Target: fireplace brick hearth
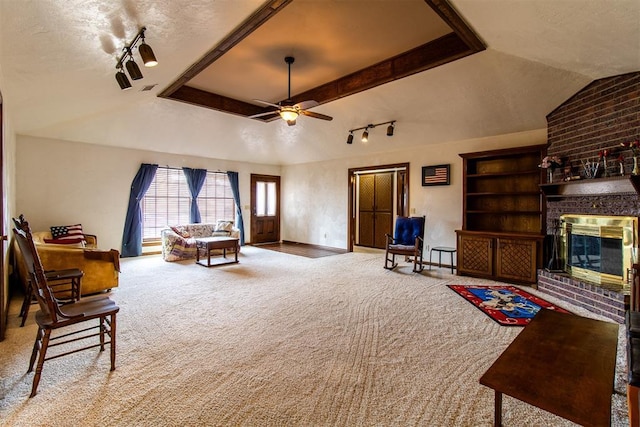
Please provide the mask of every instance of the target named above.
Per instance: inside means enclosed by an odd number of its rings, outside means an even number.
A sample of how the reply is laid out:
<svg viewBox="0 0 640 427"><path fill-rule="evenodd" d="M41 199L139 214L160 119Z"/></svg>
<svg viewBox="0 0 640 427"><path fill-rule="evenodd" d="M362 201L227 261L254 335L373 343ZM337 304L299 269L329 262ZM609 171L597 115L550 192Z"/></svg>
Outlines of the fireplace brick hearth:
<svg viewBox="0 0 640 427"><path fill-rule="evenodd" d="M538 270L538 290L545 293L613 320L619 323L624 323L624 318L625 306L628 306L628 292L614 289L610 289L604 286L583 282L572 278L565 274L554 273L543 270Z"/></svg>
<svg viewBox="0 0 640 427"><path fill-rule="evenodd" d="M548 155L559 157L572 167L572 176L580 172L582 161L597 159L598 153L605 149L613 150L615 158L621 153L625 158L625 170L630 173L632 161L630 150L622 150L620 144L640 139L640 71L597 80L591 83L566 101L547 116L548 132ZM565 275L538 270L538 290L622 323L624 316L625 292L617 292L599 285L582 282ZM552 234L554 221L559 219L562 214L576 214L640 216L640 199L636 193L610 195L604 194L548 199L546 205L547 234ZM610 161L610 172L615 173L615 161ZM557 170L555 179L561 179L562 171Z"/></svg>

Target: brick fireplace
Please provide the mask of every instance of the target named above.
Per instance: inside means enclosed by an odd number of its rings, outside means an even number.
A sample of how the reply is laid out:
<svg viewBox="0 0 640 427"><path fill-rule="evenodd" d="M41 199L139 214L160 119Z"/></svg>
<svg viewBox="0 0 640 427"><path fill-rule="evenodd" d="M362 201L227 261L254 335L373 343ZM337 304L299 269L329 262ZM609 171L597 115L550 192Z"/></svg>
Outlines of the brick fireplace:
<svg viewBox="0 0 640 427"><path fill-rule="evenodd" d="M555 171L554 182L561 181L565 173L572 176L582 175L582 162L598 160L598 153L606 149L610 151L607 169L611 176L619 174L618 156L622 154L625 173L629 174L632 168L633 160L630 149L625 149L620 144L640 139L640 71L594 81L566 101L547 116L548 130L548 155L561 157L566 167ZM555 188L547 188L547 234L553 234L553 225L564 214L609 215L640 216L640 198L633 185L629 185L628 179L608 179L597 178L590 181L594 184L599 180L610 185L602 185L603 190L568 191L562 192ZM538 286L539 290L622 323L624 319L625 300L627 292L609 288L582 281L567 275L540 270L538 274ZM565 185L574 188L589 188L581 181Z"/></svg>

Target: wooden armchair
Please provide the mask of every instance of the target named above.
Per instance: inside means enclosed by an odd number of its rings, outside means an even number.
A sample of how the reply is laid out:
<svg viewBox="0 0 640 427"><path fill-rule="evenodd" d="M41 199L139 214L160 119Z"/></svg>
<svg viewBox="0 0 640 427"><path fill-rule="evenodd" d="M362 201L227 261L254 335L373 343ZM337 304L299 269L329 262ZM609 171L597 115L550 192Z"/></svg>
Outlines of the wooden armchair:
<svg viewBox="0 0 640 427"><path fill-rule="evenodd" d="M396 267L395 256L400 255L405 256L405 260L412 261L414 265L413 272L419 272L423 270L423 251L424 235L425 217L403 217L399 216L396 220L394 236L386 235L387 239L385 257L385 269L392 269Z"/></svg>
<svg viewBox="0 0 640 427"><path fill-rule="evenodd" d="M106 344L110 344L110 354L111 370L115 370L116 342L116 314L120 309L111 299L103 295L73 301L63 306L51 289L35 246L28 222L21 216L18 220L14 219L15 228L13 230L17 243L20 247L32 283L34 287L34 293L40 308L35 317L38 329L30 361L28 372L32 372L37 358L37 363L30 398L36 395L43 367L45 361L99 346L103 352ZM82 343L83 347L72 349L47 357L47 350L51 347L75 342ZM67 327L80 323L97 320L97 324L93 326L87 326L80 329ZM99 337L99 342L94 344L83 341L92 337ZM60 335L52 336L52 331L67 328Z"/></svg>

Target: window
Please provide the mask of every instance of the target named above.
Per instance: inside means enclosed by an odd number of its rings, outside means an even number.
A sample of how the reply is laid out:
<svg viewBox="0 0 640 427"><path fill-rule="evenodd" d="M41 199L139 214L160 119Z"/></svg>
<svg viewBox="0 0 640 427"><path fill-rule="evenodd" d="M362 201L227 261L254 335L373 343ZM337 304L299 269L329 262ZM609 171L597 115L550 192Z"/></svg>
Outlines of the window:
<svg viewBox="0 0 640 427"><path fill-rule="evenodd" d="M161 230L168 225L186 224L190 222L190 209L191 197L184 173L181 169L165 167L158 167L154 179L142 201L143 241L150 241L159 239ZM226 173L218 172L207 172L207 176L197 200L201 216L201 223L215 223L218 219L235 220L235 214L236 210L232 190Z"/></svg>
<svg viewBox="0 0 640 427"><path fill-rule="evenodd" d="M266 182L258 181L256 184L256 216L275 216L276 212L276 182Z"/></svg>

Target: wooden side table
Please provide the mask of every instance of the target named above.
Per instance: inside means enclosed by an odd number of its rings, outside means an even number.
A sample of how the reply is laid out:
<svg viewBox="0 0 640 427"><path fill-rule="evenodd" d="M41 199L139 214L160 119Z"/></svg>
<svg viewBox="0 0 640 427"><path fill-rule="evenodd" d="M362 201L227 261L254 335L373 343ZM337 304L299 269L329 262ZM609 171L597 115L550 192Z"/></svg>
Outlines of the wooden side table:
<svg viewBox="0 0 640 427"><path fill-rule="evenodd" d="M504 351L479 380L481 384L495 390L494 426L502 425L502 395L505 394L584 426L609 426L611 421L611 397L614 391L614 379L617 353L618 325L613 323L542 309Z"/></svg>
<svg viewBox="0 0 640 427"><path fill-rule="evenodd" d="M440 246L431 248L430 253L429 264L429 268L431 271L431 259L433 251L439 252L438 253L439 258L438 267L442 267L442 253L444 252L450 254L450 261L451 273L454 274L455 265L453 259L456 252L456 248L448 247L443 247Z"/></svg>

